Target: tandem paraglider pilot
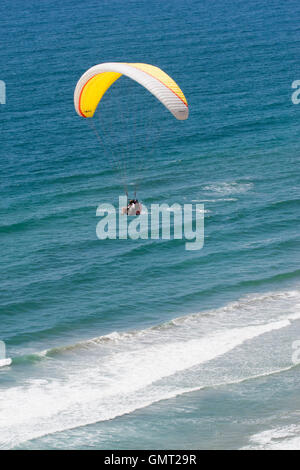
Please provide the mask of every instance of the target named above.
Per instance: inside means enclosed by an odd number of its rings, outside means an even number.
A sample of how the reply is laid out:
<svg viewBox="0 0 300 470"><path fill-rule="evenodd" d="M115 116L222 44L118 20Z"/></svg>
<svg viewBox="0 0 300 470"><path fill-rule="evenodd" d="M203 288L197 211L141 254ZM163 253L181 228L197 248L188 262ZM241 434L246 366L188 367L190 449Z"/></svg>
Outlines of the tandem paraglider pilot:
<svg viewBox="0 0 300 470"><path fill-rule="evenodd" d="M122 214L124 215L135 216L140 215L142 210L142 206L137 199L131 199L128 204L127 207L123 207L122 210Z"/></svg>

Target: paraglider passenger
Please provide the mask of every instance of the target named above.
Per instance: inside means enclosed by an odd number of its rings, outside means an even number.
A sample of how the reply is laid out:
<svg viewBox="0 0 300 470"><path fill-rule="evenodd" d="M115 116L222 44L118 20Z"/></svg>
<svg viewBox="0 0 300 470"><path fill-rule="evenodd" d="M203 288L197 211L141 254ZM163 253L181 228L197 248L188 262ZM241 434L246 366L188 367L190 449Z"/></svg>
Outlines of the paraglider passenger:
<svg viewBox="0 0 300 470"><path fill-rule="evenodd" d="M140 215L142 206L141 205L137 199L131 199L128 204L126 208L125 206L122 210L122 213L125 214L132 216L133 215Z"/></svg>

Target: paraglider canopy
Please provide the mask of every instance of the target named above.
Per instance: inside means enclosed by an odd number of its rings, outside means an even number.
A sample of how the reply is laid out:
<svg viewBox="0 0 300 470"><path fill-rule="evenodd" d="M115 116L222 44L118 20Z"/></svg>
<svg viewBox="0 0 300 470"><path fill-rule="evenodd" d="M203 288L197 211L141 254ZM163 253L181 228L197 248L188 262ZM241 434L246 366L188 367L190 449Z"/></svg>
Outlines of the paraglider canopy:
<svg viewBox="0 0 300 470"><path fill-rule="evenodd" d="M174 116L176 120L183 121L188 118L189 112L187 101L182 91L174 80L161 69L153 65L141 63L110 62L96 65L88 69L81 77L77 83L74 93L74 105L79 116L84 117L86 122L96 135L102 149L106 154L109 164L119 172L125 192L128 196L128 185L132 185L135 194L145 174L145 166L149 165L148 161L155 151L155 146L160 140L161 135L173 132L173 125L164 126L165 120L160 104ZM122 76L118 86L114 86L107 95L106 91ZM144 101L145 90L152 94ZM148 106L147 101L151 102L153 96L152 104ZM140 83L141 87L135 85Z"/></svg>
<svg viewBox="0 0 300 470"><path fill-rule="evenodd" d="M143 86L159 100L173 115L177 120L184 120L188 118L188 106L187 101L182 91L172 78L159 68L152 65L140 63L122 63L110 62L96 65L87 70L79 80L76 86L74 94L74 103L77 113L81 116L87 118L93 117L99 103L105 93L117 79L124 75L134 80Z"/></svg>

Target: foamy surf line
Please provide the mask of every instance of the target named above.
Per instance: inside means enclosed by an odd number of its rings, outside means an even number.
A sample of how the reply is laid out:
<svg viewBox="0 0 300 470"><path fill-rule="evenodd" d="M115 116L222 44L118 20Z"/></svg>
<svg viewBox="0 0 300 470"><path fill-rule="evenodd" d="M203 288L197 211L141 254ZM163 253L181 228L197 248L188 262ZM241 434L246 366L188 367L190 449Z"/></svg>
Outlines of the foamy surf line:
<svg viewBox="0 0 300 470"><path fill-rule="evenodd" d="M293 425L276 428L268 430L255 434L250 437L250 444L242 448L242 450L300 450L300 426L293 424Z"/></svg>
<svg viewBox="0 0 300 470"><path fill-rule="evenodd" d="M119 343L131 341L136 338L142 337L153 332L165 331L170 330L170 334L174 335L173 329L179 326L190 326L192 323L201 321L204 316L214 316L230 312L236 312L240 313L243 310L247 311L247 315L251 310L255 311L263 306L267 304L276 305L281 301L293 301L293 308L300 309L300 292L297 290L289 290L291 291L273 292L268 292L261 294L251 294L236 301L231 302L223 307L213 310L204 311L175 318L165 323L153 326L147 329L141 330L134 330L122 332L114 331L106 335L96 337L74 344L48 349L31 355L40 358L48 356L54 356L63 352L83 348L94 345L114 343ZM292 313L285 315L280 315L276 318L271 321L282 320L296 320L300 319L300 312Z"/></svg>
<svg viewBox="0 0 300 470"><path fill-rule="evenodd" d="M60 377L43 381L27 381L24 385L10 388L1 394L0 415L0 448L9 448L19 445L23 442L54 433L102 421L110 420L165 399L203 388L201 384L191 388L183 388L179 386L174 390L168 390L166 386L158 386L157 382L194 366L206 363L223 355L246 342L264 334L287 327L292 323L289 319L274 322L219 331L197 339L182 338L174 342L171 337L169 343L139 343L139 347L124 352L112 351L110 355L101 358L100 363L81 363L75 362L73 367ZM17 414L16 409L22 410Z"/></svg>
<svg viewBox="0 0 300 470"><path fill-rule="evenodd" d="M262 374L259 374L232 381L217 383L211 386L202 386L178 389L178 390L168 393L166 392L156 399L153 396L152 399L134 407L133 409L129 408L122 413L113 415L101 421L107 421L124 415L132 413L137 410L145 408L161 401L175 398L178 396L199 391L208 388L217 388L219 387L236 385L247 381L277 374L290 370L294 366L291 366L286 368L267 372ZM76 426L73 425L69 427L63 426L59 429L52 431L50 429L46 432L36 434L27 439L20 440L14 442L10 441L5 444L5 442L0 443L0 450L12 448L23 443L37 439L48 435L66 431L79 427L94 424L100 421L97 420L93 421L82 422ZM245 447L246 450L249 447Z"/></svg>
<svg viewBox="0 0 300 470"><path fill-rule="evenodd" d="M13 361L9 358L5 359L1 359L0 362L0 368L10 366L12 362Z"/></svg>

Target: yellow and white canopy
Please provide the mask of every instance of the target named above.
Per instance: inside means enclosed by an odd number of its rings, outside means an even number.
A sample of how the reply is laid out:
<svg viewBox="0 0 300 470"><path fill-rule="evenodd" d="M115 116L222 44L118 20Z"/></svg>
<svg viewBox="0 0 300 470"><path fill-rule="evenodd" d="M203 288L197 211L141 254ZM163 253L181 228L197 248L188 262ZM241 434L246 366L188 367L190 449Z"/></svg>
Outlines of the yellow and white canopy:
<svg viewBox="0 0 300 470"><path fill-rule="evenodd" d="M124 75L136 81L147 89L173 114L176 119L181 120L187 119L189 114L187 101L182 91L173 79L159 68L148 64L138 63L122 63L111 62L96 65L87 70L81 77L76 86L74 94L74 103L76 111L79 115L89 119L93 116L100 101L107 90L117 79Z"/></svg>

